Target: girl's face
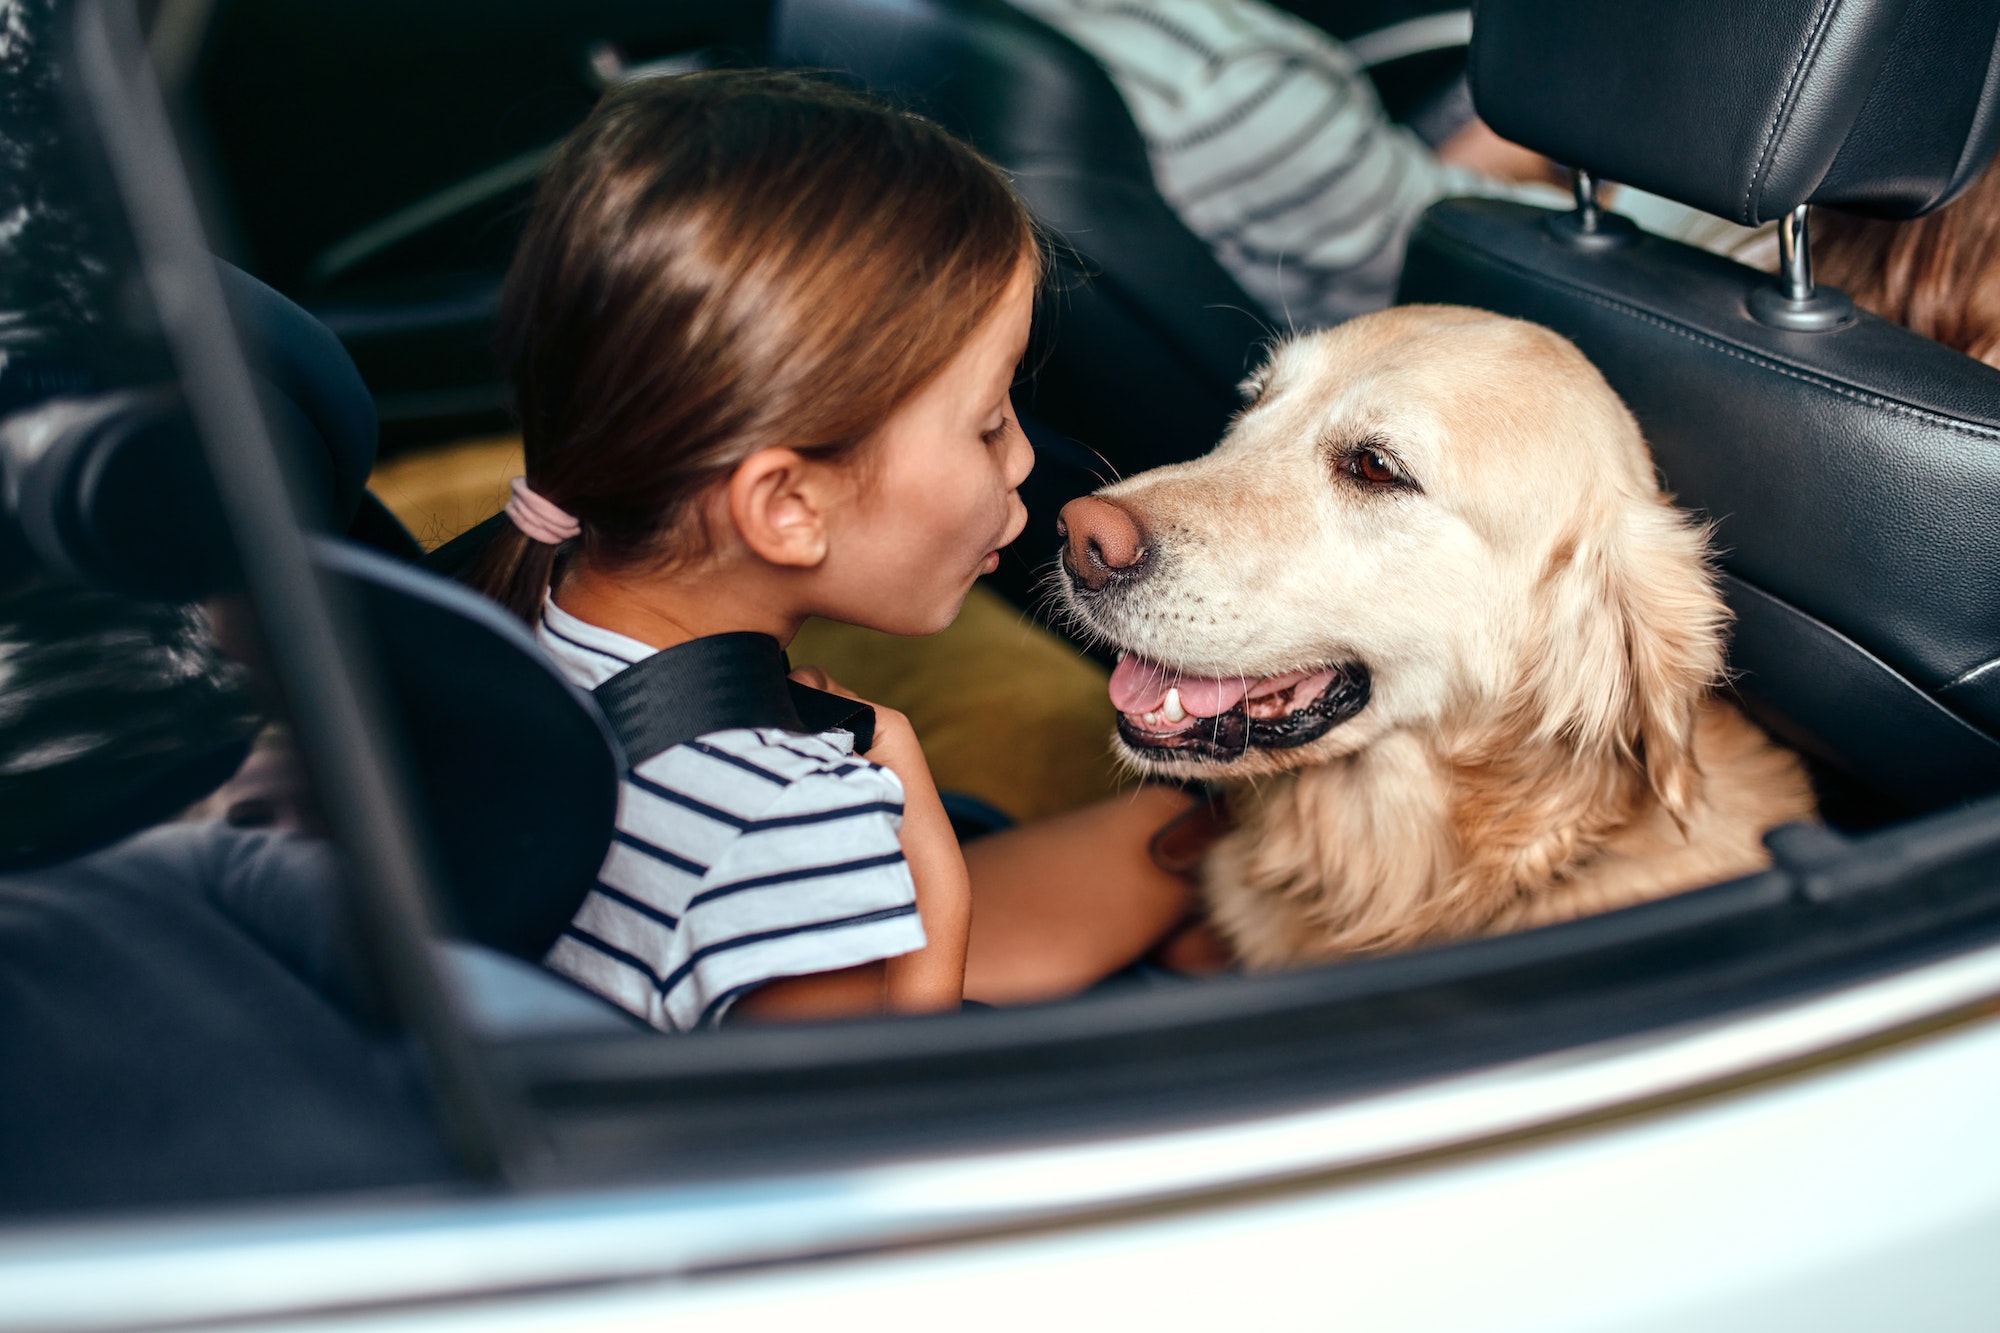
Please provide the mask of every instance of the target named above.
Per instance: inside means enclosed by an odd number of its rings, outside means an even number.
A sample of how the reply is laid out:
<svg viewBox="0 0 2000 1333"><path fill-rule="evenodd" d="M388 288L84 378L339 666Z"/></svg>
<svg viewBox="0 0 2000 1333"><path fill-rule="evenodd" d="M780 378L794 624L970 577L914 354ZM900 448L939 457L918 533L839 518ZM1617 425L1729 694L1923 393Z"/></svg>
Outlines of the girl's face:
<svg viewBox="0 0 2000 1333"><path fill-rule="evenodd" d="M930 634L950 625L976 578L997 568L1000 549L1014 540L1026 524L1026 510L1015 491L1032 469L1033 454L1010 402L1011 385L1027 344L1033 300L1033 270L1025 261L995 311L939 375L895 413L851 465L858 486L855 501L828 515L828 554L822 570L818 614L848 623L898 634Z"/></svg>

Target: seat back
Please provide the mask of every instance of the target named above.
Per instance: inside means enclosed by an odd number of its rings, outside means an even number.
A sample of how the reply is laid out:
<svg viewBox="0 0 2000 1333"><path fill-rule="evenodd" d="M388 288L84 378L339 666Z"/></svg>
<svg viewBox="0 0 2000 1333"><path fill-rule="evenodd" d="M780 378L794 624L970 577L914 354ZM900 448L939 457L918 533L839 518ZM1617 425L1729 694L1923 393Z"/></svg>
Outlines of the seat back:
<svg viewBox="0 0 2000 1333"><path fill-rule="evenodd" d="M2000 788L2000 439L2000 372L1864 312L1819 333L1771 326L1752 314L1752 297L1775 279L1723 258L1641 234L1581 245L1544 211L1493 201L1448 200L1431 209L1413 236L1398 299L1471 304L1546 324L1578 343L1637 415L1670 492L1715 522L1727 597L1737 616L1730 661L1745 702L1778 734L1905 804L1923 809ZM1560 160L1754 224L1811 201L1909 216L1941 205L1981 170L1994 151L1999 9L1947 0L1598 5L1587 0L1491 0L1480 8L1470 65L1479 110L1496 129Z"/></svg>
<svg viewBox="0 0 2000 1333"><path fill-rule="evenodd" d="M316 562L345 590L369 633L444 882L450 925L469 939L517 958L538 962L580 907L613 836L620 764L615 739L588 694L569 682L519 621L492 602L454 582L347 542L323 538L315 547Z"/></svg>
<svg viewBox="0 0 2000 1333"><path fill-rule="evenodd" d="M1236 390L1267 331L1249 298L1157 192L1144 141L1113 84L1089 54L1054 29L999 0L783 0L775 14L772 54L776 63L846 72L878 94L911 106L971 141L1011 175L1028 206L1056 238L1057 291L1040 314L1035 354L1044 359L1021 405L1055 430L1103 452L1124 471L1194 457L1211 447L1240 403Z"/></svg>

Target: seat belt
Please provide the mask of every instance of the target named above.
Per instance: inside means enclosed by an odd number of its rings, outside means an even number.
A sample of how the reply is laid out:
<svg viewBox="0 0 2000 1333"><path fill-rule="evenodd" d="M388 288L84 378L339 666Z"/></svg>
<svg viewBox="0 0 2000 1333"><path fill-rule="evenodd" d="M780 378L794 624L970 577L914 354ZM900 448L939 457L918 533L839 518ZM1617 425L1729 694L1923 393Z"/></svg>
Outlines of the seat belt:
<svg viewBox="0 0 2000 1333"><path fill-rule="evenodd" d="M873 747L875 713L870 705L790 681L788 659L775 638L759 632L732 632L694 639L656 653L617 673L591 691L622 746L627 771L668 749L718 731L741 728L774 727L809 734L842 728L853 735L856 755Z"/></svg>

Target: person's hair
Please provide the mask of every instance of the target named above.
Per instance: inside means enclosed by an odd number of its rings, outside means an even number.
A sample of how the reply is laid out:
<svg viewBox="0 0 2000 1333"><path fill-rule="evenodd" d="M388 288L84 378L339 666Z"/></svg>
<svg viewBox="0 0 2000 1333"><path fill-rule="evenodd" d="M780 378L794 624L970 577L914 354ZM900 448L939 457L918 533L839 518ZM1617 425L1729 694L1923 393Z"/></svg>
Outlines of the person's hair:
<svg viewBox="0 0 2000 1333"><path fill-rule="evenodd" d="M1847 292L1861 308L2000 368L2000 163L1997 159L1952 203L1919 219L1892 221L1816 209L1812 218L1811 247L1815 276Z"/></svg>
<svg viewBox="0 0 2000 1333"><path fill-rule="evenodd" d="M934 123L819 79L771 71L732 71L637 81L610 91L548 166L503 292L499 341L503 365L514 387L529 487L580 521L574 547L596 568L682 560L705 549L694 501L751 453L773 446L834 455L855 449L952 360L994 309L1023 263L1041 264L1034 224L999 169ZM501 523L468 580L532 623L555 565L557 550Z"/></svg>

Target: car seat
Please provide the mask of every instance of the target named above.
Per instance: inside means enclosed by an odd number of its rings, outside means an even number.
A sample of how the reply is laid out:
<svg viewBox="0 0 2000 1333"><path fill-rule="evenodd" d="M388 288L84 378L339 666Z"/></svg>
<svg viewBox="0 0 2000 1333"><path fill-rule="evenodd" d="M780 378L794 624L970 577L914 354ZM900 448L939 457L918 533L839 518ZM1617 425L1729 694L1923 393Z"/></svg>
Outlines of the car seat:
<svg viewBox="0 0 2000 1333"><path fill-rule="evenodd" d="M13 815L0 839L0 868L18 868L73 857L169 816L215 789L240 765L261 722L252 692L193 662L210 654L176 606L231 585L236 561L206 464L173 384L116 384L85 347L9 360L0 379L0 583L9 590L0 636L15 638L16 698L34 694L36 706L17 717L10 738L39 759L9 775ZM255 387L314 527L350 531L405 558L422 555L417 543L364 490L376 447L375 410L339 340L298 307L246 274L221 264L222 287L251 362ZM90 670L117 641L124 674Z"/></svg>
<svg viewBox="0 0 2000 1333"><path fill-rule="evenodd" d="M470 939L520 958L538 960L578 905L610 839L618 759L596 708L562 678L519 623L482 598L388 554L323 536L315 550L321 567L343 588L372 637L453 900L450 914ZM137 597L191 600L231 586L233 556L197 442L170 386L137 391L113 390L28 406L0 423L0 539L12 539L12 576L35 571ZM318 511L334 529L358 511L375 447L371 398L338 341L295 304L226 265L223 281L277 438L291 445L300 482L323 499ZM159 821L208 793L242 758L244 740L203 735L153 747L146 760L158 765L141 799L74 813L73 826L49 831L34 847L7 848L0 869L78 855Z"/></svg>
<svg viewBox="0 0 2000 1333"><path fill-rule="evenodd" d="M214 764L214 738L200 735L167 756L178 768L150 785L159 800L86 811L66 829L62 855L7 861L0 876L0 1019L10 1036L0 1072L15 1091L0 1118L0 1214L271 1194L416 1185L452 1176L410 1045L384 1026L377 972L349 946L354 919L333 846L323 840L172 817L229 771ZM539 958L579 904L611 838L619 759L601 717L509 616L471 593L379 552L321 536L313 554L367 633L447 896L441 915L456 938L438 942L439 973L460 1021L485 1040L632 1031L636 1020L526 961ZM165 390L99 395L87 430L32 407L20 415L58 428L14 438L0 528L38 561L34 570L112 588L160 587L147 562L166 558L187 578L175 595L229 587L228 544L218 529L181 522L133 541L115 531L129 496L91 480L92 471L152 475L165 487L153 504L178 507L208 491L199 453ZM279 398L273 421L373 423L357 379L314 379L309 354L293 365L308 372ZM280 394L270 342L252 336L267 397ZM130 644L114 644L79 664L87 675L120 649L114 668L132 667ZM360 477L325 448L331 486ZM332 437L353 445L360 436L328 424ZM175 535L198 554L186 559L172 547Z"/></svg>
<svg viewBox="0 0 2000 1333"><path fill-rule="evenodd" d="M1447 200L1431 208L1412 238L1398 299L1474 305L1543 323L1574 340L1639 417L1669 491L1715 523L1723 588L1736 617L1730 661L1737 690L1754 713L1783 738L1910 810L1933 808L2000 787L2000 372L1867 313L1810 280L1805 204L1911 218L1944 205L1988 163L2000 132L2000 8L1979 0L1767 0L1718 6L1573 0L1488 0L1479 8L1469 66L1476 106L1496 131L1579 170L1579 209L1568 215L1492 200ZM1597 176L1655 192L1748 226L1781 219L1787 259L1784 279L1637 230L1594 205Z"/></svg>
<svg viewBox="0 0 2000 1333"><path fill-rule="evenodd" d="M596 703L564 677L519 619L459 584L348 542L322 538L314 547L315 560L345 591L372 643L395 723L411 768L448 898L445 917L465 938L527 962L540 960L579 908L612 839L621 758L614 737Z"/></svg>

